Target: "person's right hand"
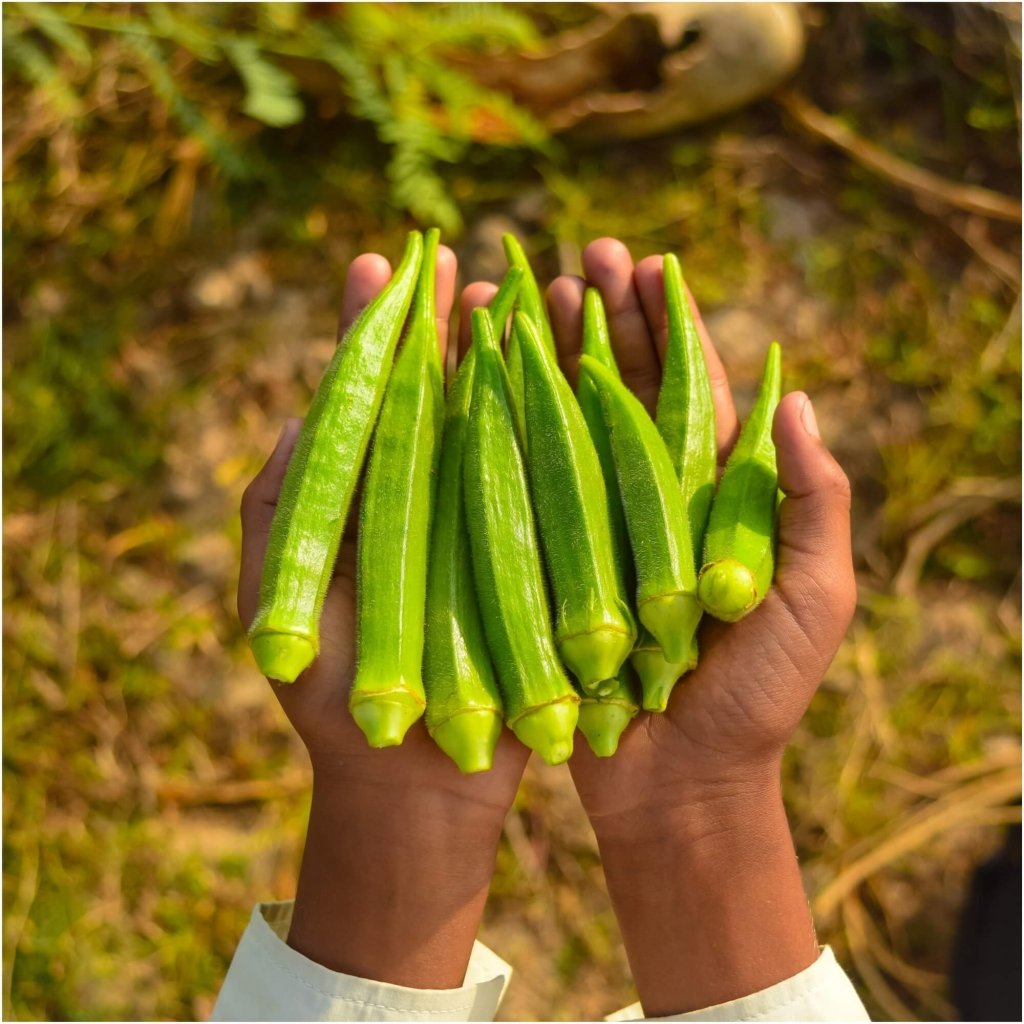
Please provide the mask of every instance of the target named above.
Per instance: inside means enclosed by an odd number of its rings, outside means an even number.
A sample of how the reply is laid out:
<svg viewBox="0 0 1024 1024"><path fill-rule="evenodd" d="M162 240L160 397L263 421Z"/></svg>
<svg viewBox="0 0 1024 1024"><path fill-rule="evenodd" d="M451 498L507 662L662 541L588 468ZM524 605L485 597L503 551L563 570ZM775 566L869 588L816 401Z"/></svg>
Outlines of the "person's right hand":
<svg viewBox="0 0 1024 1024"><path fill-rule="evenodd" d="M777 564L773 587L760 606L740 623L728 625L704 617L699 633L700 665L677 684L664 714L641 713L625 732L616 755L599 759L580 741L571 762L573 777L600 844L608 882L647 1015L659 1016L720 1002L789 976L812 962L817 954L779 794L781 754L831 661L852 617L856 597L850 543L849 484L820 438L809 399L797 391L784 396L773 421L780 485L786 496L780 507ZM641 261L635 268L625 247L609 238L588 245L582 258L588 281L560 277L549 289L548 300L562 366L573 381L578 363L583 285L599 287L607 309L612 345L623 379L654 415L667 330L660 256ZM715 399L720 462L724 463L740 429L724 369L698 317ZM683 887L674 900L673 879Z"/></svg>

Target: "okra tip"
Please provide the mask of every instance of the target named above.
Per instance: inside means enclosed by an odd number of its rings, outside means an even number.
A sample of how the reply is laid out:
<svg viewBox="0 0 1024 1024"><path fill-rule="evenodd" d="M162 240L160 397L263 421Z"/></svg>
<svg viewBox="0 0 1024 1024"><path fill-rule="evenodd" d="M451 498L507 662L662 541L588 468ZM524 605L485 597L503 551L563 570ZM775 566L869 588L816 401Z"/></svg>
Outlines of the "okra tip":
<svg viewBox="0 0 1024 1024"><path fill-rule="evenodd" d="M702 569L698 584L698 597L703 607L713 616L723 621L734 622L743 618L758 602L759 595L755 575L747 566L734 559L723 559L707 565Z"/></svg>
<svg viewBox="0 0 1024 1024"><path fill-rule="evenodd" d="M580 705L579 716L579 729L583 733L592 752L598 757L609 757L616 753L622 735L635 714L635 710L619 703L608 703L586 700Z"/></svg>
<svg viewBox="0 0 1024 1024"><path fill-rule="evenodd" d="M606 628L578 634L558 641L558 648L561 659L577 678L585 693L601 696L611 692L614 688L614 678L631 650L636 637L616 629Z"/></svg>
<svg viewBox="0 0 1024 1024"><path fill-rule="evenodd" d="M370 746L374 749L400 745L409 729L424 713L424 705L412 693L397 691L384 696L377 694L371 695L351 705L351 713L357 725L366 737Z"/></svg>
<svg viewBox="0 0 1024 1024"><path fill-rule="evenodd" d="M550 765L558 765L568 760L573 751L573 734L577 726L579 713L578 700L574 699L551 703L527 712L514 721L510 726L523 744L536 752Z"/></svg>
<svg viewBox="0 0 1024 1024"><path fill-rule="evenodd" d="M285 683L292 683L315 659L317 652L313 643L309 638L295 634L289 634L266 632L250 637L250 645L258 666L266 677Z"/></svg>
<svg viewBox="0 0 1024 1024"><path fill-rule="evenodd" d="M642 623L653 635L664 650L666 659L671 662L682 663L687 660L695 631L703 611L695 594L675 592L648 599L637 610Z"/></svg>
<svg viewBox="0 0 1024 1024"><path fill-rule="evenodd" d="M493 765L493 754L503 728L501 716L496 711L488 709L477 709L456 714L434 728L432 737L441 750L455 762L461 772L467 774L490 770Z"/></svg>

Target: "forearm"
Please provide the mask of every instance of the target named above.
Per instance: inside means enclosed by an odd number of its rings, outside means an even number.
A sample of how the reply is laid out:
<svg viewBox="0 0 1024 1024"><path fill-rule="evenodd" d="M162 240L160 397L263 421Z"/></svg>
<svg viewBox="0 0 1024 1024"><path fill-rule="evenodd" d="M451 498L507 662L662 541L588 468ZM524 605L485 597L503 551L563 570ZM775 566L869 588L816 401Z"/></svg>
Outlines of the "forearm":
<svg viewBox="0 0 1024 1024"><path fill-rule="evenodd" d="M308 832L288 944L299 952L334 971L413 988L444 989L462 985L492 876L501 822L483 821L469 810L463 819L445 794L410 786L404 790L323 782L315 784Z"/></svg>
<svg viewBox="0 0 1024 1024"><path fill-rule="evenodd" d="M818 947L776 778L761 785L737 787L690 801L673 814L649 823L639 816L598 832L606 876L645 1014L656 1018L718 1004L758 991L801 972L817 959Z"/></svg>

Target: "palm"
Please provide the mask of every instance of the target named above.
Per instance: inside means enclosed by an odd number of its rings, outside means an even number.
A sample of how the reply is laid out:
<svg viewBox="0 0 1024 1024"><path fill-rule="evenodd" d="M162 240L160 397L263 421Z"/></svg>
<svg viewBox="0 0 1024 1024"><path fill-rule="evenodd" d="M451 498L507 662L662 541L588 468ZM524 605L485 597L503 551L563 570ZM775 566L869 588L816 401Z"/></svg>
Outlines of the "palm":
<svg viewBox="0 0 1024 1024"><path fill-rule="evenodd" d="M317 659L294 684L272 684L284 711L306 747L316 773L335 774L342 770L346 783L379 786L382 790L411 789L448 794L457 805L470 804L500 821L514 797L529 752L509 734L503 735L495 753L493 771L466 776L433 744L421 720L411 727L400 747L372 750L348 711L348 697L356 662L356 501L320 619L320 649ZM299 427L294 420L265 467L249 487L242 502L243 554L238 597L239 616L247 629L255 614L267 536L287 462ZM380 256L362 256L351 264L341 321L341 333L386 282L391 271ZM438 262L437 296L439 336L444 346L454 290L455 260L450 251L442 248ZM463 303L486 304L494 287L483 285L465 289Z"/></svg>
<svg viewBox="0 0 1024 1024"><path fill-rule="evenodd" d="M822 510L819 479L811 482L806 465L789 453L807 445L801 420L803 395L784 397L776 416L774 432L779 449L780 479L787 496L780 508L779 545L775 587L749 618L728 626L705 617L700 630L700 666L678 683L665 714L641 713L625 733L615 756L601 760L579 743L570 766L584 806L593 818L640 810L645 804L665 808L679 803L673 797L694 782L716 784L742 776L748 766L770 763L783 749L834 654L852 614L854 592L849 552L849 529L842 507L849 502L844 476L818 441L814 455L831 497ZM660 258L649 258L634 267L623 245L609 238L588 245L582 257L588 283L600 287L608 313L612 344L624 380L652 413L656 404L667 332ZM549 302L562 366L571 379L575 374L580 346L579 325L583 281L562 277L550 287ZM715 399L720 463L724 463L740 428L725 371L697 316ZM825 543L829 557L814 559L815 548Z"/></svg>
<svg viewBox="0 0 1024 1024"><path fill-rule="evenodd" d="M339 557L338 570L328 592L321 620L321 652L316 661L295 685L275 684L275 691L287 716L306 745L315 768L329 769L331 764L344 764L347 778L388 788L415 786L431 792L446 791L457 800L477 803L504 813L514 797L528 753L508 734L503 735L495 754L493 771L465 776L431 739L421 719L412 726L400 746L377 750L372 749L348 712L349 687L355 671L355 542L347 537Z"/></svg>

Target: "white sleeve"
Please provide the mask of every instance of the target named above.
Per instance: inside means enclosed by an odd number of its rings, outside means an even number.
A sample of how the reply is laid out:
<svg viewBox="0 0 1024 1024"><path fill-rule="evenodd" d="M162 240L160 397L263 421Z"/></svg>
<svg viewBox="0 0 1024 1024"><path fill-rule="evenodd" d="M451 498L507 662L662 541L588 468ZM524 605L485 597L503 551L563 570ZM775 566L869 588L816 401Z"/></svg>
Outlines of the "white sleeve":
<svg viewBox="0 0 1024 1024"><path fill-rule="evenodd" d="M640 1004L636 1003L606 1018L611 1021L661 1020L674 1021L870 1021L869 1017L851 982L836 960L830 947L824 947L817 961L795 976L756 993L711 1007L662 1018L645 1018Z"/></svg>
<svg viewBox="0 0 1024 1024"><path fill-rule="evenodd" d="M329 970L290 948L285 941L292 916L293 902L258 903L233 958L210 1019L217 1021L492 1021L511 975L511 967L480 943L475 943L462 988L447 990L420 990L359 978Z"/></svg>

